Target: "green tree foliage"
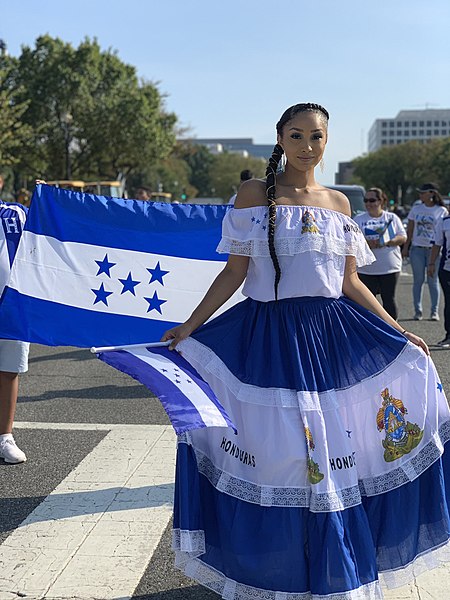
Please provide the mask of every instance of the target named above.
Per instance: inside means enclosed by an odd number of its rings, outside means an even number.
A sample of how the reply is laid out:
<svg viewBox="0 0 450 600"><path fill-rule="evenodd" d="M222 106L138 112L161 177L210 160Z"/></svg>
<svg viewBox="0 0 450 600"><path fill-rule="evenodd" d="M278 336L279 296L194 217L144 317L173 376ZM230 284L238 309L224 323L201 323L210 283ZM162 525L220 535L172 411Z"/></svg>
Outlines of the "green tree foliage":
<svg viewBox="0 0 450 600"><path fill-rule="evenodd" d="M211 168L214 162L214 157L208 149L204 146L192 144L185 142L181 142L177 149L177 155L188 165L190 173L189 178L189 182L190 186L196 189L196 195L203 197L207 197L211 196L213 186L211 178Z"/></svg>
<svg viewBox="0 0 450 600"><path fill-rule="evenodd" d="M18 91L10 84L10 75L13 63L6 57L2 57L0 64L0 164L2 168L16 164L22 147L27 140L31 132L30 128L22 122L23 115L27 108L27 102L18 100Z"/></svg>
<svg viewBox="0 0 450 600"><path fill-rule="evenodd" d="M97 41L87 39L75 48L59 39L47 35L37 38L35 48L24 47L19 58L15 60L15 67L11 79L16 89L20 89L19 100L27 104L22 120L34 130L21 157L21 167L33 176L38 175L51 179L64 179L66 172L66 150L69 143L72 172L72 178L115 178L120 171L126 175L145 169L147 165L169 154L175 142L175 115L165 113L162 96L154 84L138 80L135 68L122 62L113 51L101 51Z"/></svg>
<svg viewBox="0 0 450 600"><path fill-rule="evenodd" d="M227 201L231 195L236 192L240 182L240 172L245 169L251 170L256 178L264 177L266 166L266 161L252 157L244 157L238 154L225 152L222 154L215 155L210 169L211 191L209 195L220 197Z"/></svg>
<svg viewBox="0 0 450 600"><path fill-rule="evenodd" d="M390 198L397 199L397 195L400 190L403 202L411 201L416 197L415 188L428 181L436 182L445 195L450 189L450 173L448 167L450 160L450 138L432 140L424 144L414 141L382 148L367 155L357 158L353 160L355 178L367 188L375 186L384 189ZM408 190L410 190L410 195L408 198Z"/></svg>

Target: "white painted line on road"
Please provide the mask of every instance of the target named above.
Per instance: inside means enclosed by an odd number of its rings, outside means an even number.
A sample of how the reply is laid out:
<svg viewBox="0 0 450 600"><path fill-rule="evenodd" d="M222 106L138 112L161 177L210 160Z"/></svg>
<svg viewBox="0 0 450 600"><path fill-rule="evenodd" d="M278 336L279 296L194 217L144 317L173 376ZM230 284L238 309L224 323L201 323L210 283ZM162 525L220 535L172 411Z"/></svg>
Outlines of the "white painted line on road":
<svg viewBox="0 0 450 600"><path fill-rule="evenodd" d="M152 425L139 426L107 425L112 430L83 461L55 489L0 546L0 598L15 594L23 594L30 598L70 599L74 597L81 600L99 598L106 600L131 598L170 519L172 512L176 436L170 426ZM40 424L40 428L62 429L61 424ZM84 429L93 428L93 424L84 424Z"/></svg>
<svg viewBox="0 0 450 600"><path fill-rule="evenodd" d="M61 430L88 430L103 431L120 430L129 432L134 430L141 431L145 428L150 427L155 427L155 425L133 424L114 424L92 423L65 423L43 422L36 422L16 421L14 424L14 428L21 429L38 429ZM163 426L156 426L159 427L166 427L165 425Z"/></svg>

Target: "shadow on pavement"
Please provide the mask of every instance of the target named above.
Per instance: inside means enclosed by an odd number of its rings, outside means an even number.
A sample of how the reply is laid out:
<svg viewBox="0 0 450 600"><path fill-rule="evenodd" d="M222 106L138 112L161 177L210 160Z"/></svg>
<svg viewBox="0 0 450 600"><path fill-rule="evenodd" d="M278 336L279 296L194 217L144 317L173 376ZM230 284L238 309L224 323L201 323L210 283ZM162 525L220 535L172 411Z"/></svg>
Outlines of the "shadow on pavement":
<svg viewBox="0 0 450 600"><path fill-rule="evenodd" d="M42 362L47 361L53 361L61 359L71 359L77 361L81 361L90 360L96 357L88 350L84 349L79 350L69 351L64 351L57 354L50 354L39 356L30 357L29 362L30 364Z"/></svg>
<svg viewBox="0 0 450 600"><path fill-rule="evenodd" d="M132 600L217 600L221 597L219 595L199 585L193 585L195 586L169 590L136 596L132 596ZM116 598L113 600L128 600L128 598Z"/></svg>
<svg viewBox="0 0 450 600"><path fill-rule="evenodd" d="M70 389L54 390L45 392L39 396L28 396L24 395L20 397L19 402L34 402L66 398L95 400L98 399L149 399L154 397L149 390L142 385L127 386L121 385L107 385L101 386L76 389Z"/></svg>

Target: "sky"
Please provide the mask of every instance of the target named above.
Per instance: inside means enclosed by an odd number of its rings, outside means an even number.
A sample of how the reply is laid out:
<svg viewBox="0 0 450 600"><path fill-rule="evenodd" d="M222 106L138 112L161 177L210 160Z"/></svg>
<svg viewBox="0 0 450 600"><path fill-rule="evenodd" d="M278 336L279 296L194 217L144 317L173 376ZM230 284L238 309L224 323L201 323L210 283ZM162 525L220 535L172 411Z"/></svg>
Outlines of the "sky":
<svg viewBox="0 0 450 600"><path fill-rule="evenodd" d="M329 134L324 173L317 172L317 179L324 184L333 184L338 162L349 160L366 152L368 131L376 118L392 118L401 110L427 108L450 108L450 2L446 0L330 0L228 0L220 2L212 0L71 0L0 0L0 38L5 40L10 54L18 55L22 46L33 46L37 36L47 33L77 46L84 37L97 38L103 50L114 49L123 61L135 66L140 77L155 83L166 98L166 108L177 114L180 126L188 128L191 137L251 137L255 143L268 144L276 141L275 124L286 107L299 102L319 102L330 112Z"/></svg>

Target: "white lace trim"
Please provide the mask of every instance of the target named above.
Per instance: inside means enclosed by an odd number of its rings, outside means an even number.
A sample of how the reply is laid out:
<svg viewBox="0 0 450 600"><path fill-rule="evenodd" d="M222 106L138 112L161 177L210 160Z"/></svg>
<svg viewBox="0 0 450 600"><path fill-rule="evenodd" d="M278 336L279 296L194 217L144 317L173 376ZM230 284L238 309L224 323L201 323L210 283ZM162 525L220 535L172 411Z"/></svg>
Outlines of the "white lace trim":
<svg viewBox="0 0 450 600"><path fill-rule="evenodd" d="M397 588L406 585L421 574L425 572L450 562L450 541L448 541L437 548L427 551L415 558L409 565L393 570L383 571L379 573L383 585L389 588Z"/></svg>
<svg viewBox="0 0 450 600"><path fill-rule="evenodd" d="M263 485L248 481L226 472L216 466L208 456L192 445L189 434L184 434L178 438L178 443L185 443L193 447L196 456L198 472L204 475L215 489L230 496L246 502L268 507L295 507L306 508L315 513L340 511L361 504L361 496L373 496L386 493L416 479L435 462L440 458L444 451L443 444L450 440L450 421L443 424L437 434L414 456L402 465L380 476L359 480L359 485L332 491L317 493L310 487L288 487Z"/></svg>
<svg viewBox="0 0 450 600"><path fill-rule="evenodd" d="M341 256L355 255L357 266L371 265L376 259L363 237L348 240L335 237L328 234L298 234L294 237L275 237L275 248L278 255L291 256L306 252L319 252L325 254L335 254ZM255 239L240 240L224 235L218 245L216 252L257 257L270 257L270 252L267 239Z"/></svg>
<svg viewBox="0 0 450 600"><path fill-rule="evenodd" d="M178 348L188 361L195 360L197 369L203 374L207 373L220 380L240 402L269 406L292 408L297 407L304 411L320 411L334 410L340 407L360 403L365 396L364 389L368 382L382 389L399 376L400 373L406 369L413 369L416 362L424 356L413 344L408 343L396 358L383 370L376 374L360 381L349 388L336 389L323 392L298 391L285 388L263 388L250 384L243 383L234 375L217 355L210 348L190 337L180 342ZM352 400L345 392L350 389L352 390Z"/></svg>
<svg viewBox="0 0 450 600"><path fill-rule="evenodd" d="M203 531L173 530L172 538L173 540L172 547L176 554L175 565L189 576L220 594L226 589L226 577L197 559L205 552L205 539ZM450 562L450 540L442 545L427 551L417 557L409 564L394 570L383 571L378 574L383 585L390 589L404 586L423 573L436 568ZM225 598L229 598L237 600L258 599L264 600L268 599L309 600L315 600L326 598L330 600L343 599L357 600L382 599L382 595L378 582L374 582L358 589L347 592L324 596L317 596L310 593L302 594L288 594L284 592L276 592L254 588L233 582L227 585L240 593L250 593L254 595L241 595L221 596ZM216 587L211 587L208 582L212 583ZM188 548L192 548L191 552Z"/></svg>
<svg viewBox="0 0 450 600"><path fill-rule="evenodd" d="M312 594L311 592L299 593L282 592L262 589L240 583L226 577L222 573L201 561L198 557L188 555L176 549L175 566L182 571L189 577L220 595L223 600L382 600L383 598L378 580L357 589L345 592L323 595Z"/></svg>

